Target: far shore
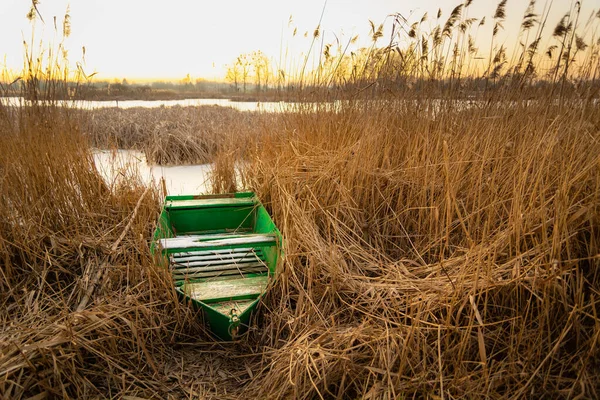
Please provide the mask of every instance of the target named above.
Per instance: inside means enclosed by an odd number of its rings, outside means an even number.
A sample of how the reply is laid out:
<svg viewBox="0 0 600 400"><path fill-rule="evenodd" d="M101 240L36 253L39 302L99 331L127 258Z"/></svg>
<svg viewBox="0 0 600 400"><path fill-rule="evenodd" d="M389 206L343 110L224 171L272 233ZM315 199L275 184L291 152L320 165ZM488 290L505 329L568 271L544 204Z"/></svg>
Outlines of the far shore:
<svg viewBox="0 0 600 400"><path fill-rule="evenodd" d="M56 100L73 100L96 101L127 101L131 100L152 101L187 100L188 99L221 99L236 102L276 102L280 101L291 102L302 101L297 93L279 92L281 91L244 93L228 92L182 92L167 90L152 90L150 91L134 91L122 93L108 93L104 92L86 93L82 93L75 96L58 95L53 97ZM21 97L23 93L17 92L5 93L3 97Z"/></svg>

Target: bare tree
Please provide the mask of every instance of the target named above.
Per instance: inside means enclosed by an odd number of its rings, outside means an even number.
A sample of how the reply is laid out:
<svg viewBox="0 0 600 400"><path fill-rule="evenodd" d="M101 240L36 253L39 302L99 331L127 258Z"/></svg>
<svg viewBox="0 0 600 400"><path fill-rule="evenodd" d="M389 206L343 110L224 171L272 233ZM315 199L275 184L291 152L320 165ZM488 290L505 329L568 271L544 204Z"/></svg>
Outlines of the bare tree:
<svg viewBox="0 0 600 400"><path fill-rule="evenodd" d="M251 70L251 63L249 59L247 54L243 54L237 57L236 64L239 69L243 87L243 91L246 92L247 86L248 81Z"/></svg>
<svg viewBox="0 0 600 400"><path fill-rule="evenodd" d="M270 75L271 75L270 65L270 61L266 55L259 50L252 53L251 56L254 72L255 83L256 85L257 91L261 91L261 84L264 89L268 89Z"/></svg>
<svg viewBox="0 0 600 400"><path fill-rule="evenodd" d="M226 80L231 83L232 83L236 92L239 91L239 83L241 76L241 74L240 67L237 61L233 63L234 64L228 66L226 77Z"/></svg>

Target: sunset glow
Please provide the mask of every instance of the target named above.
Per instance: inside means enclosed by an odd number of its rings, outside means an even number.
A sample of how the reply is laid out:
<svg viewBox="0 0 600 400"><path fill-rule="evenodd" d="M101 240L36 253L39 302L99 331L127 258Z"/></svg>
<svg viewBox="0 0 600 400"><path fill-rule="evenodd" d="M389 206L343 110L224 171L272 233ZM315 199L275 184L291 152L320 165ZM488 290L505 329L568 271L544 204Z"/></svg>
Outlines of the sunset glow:
<svg viewBox="0 0 600 400"><path fill-rule="evenodd" d="M441 6L443 22L458 2L453 0L412 2L381 0L366 1L310 0L302 2L280 1L260 1L202 2L182 0L173 2L96 0L70 2L63 0L41 1L39 11L44 21L36 20L35 43L42 39L47 42L60 40L54 29L54 17L60 30L61 22L69 6L72 28L71 36L65 41L71 62L83 60L86 73L97 72L97 79L125 78L136 81L159 80L179 80L189 74L193 78L223 80L226 74L226 66L232 63L238 55L260 50L280 69L296 68L309 50L313 33L323 13L319 48L324 43L347 42L357 34L356 47L369 46L370 20L377 24L384 23L386 28L382 41L387 41L391 23L390 14L399 13L410 21L419 20L425 12L429 12L429 24L434 26L437 7ZM0 53L7 68L17 70L22 66L23 40L32 41L32 24L25 18L31 4L27 1L4 0L0 13ZM511 49L518 43L519 26L528 1L509 0L507 6L507 19L503 30L499 35L499 42ZM475 0L468 10L468 17L491 19L497 5L496 1ZM549 15L549 31L572 6L570 0L556 0ZM477 32L477 42L488 45L493 24L488 23ZM581 16L586 20L595 6L592 1L583 1ZM537 9L540 14L545 6L544 2L538 2Z"/></svg>

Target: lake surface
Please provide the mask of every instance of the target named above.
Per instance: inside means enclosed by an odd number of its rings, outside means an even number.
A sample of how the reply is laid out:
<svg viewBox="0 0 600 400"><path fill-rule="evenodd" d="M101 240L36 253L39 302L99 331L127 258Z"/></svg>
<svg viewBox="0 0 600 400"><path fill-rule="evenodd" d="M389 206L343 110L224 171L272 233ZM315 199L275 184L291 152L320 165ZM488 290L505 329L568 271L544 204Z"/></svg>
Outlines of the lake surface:
<svg viewBox="0 0 600 400"><path fill-rule="evenodd" d="M112 101L77 101L78 106L85 108L108 108L112 107L127 108L141 107L150 108L162 107L183 106L207 106L214 105L233 108L240 111L252 111L275 112L281 112L285 106L290 104L283 102L244 102L232 101L228 99L184 99L182 100L158 100L154 101L136 100Z"/></svg>
<svg viewBox="0 0 600 400"><path fill-rule="evenodd" d="M212 164L177 166L167 166L149 165L143 152L132 150L94 150L93 154L96 167L110 186L122 179L137 175L146 184L160 184L160 179L164 178L167 190L167 194L172 195L210 193L210 177L212 170Z"/></svg>
<svg viewBox="0 0 600 400"><path fill-rule="evenodd" d="M232 101L228 99L183 99L181 100L154 100L150 101L144 100L130 100L90 101L79 100L75 101L58 101L62 105L87 109L108 108L114 107L123 108L129 108L140 107L151 108L181 106L206 106L215 105L225 107L229 107L241 111L281 112L288 108L292 107L294 103L284 102L244 102ZM0 97L0 99L3 103L16 106L22 104L27 106L30 102L25 100L21 97Z"/></svg>
<svg viewBox="0 0 600 400"><path fill-rule="evenodd" d="M246 102L232 101L228 99L183 99L181 100L134 100L86 101L82 100L72 101L64 100L57 103L61 105L86 109L92 109L116 107L125 109L138 107L151 108L181 106L215 106L229 107L241 111L255 111L275 113L298 110L300 108L304 110L321 110L336 111L341 109L343 104L349 101L336 100L331 102L302 102L298 103L281 101L277 102ZM456 110L466 110L474 107L482 108L490 105L483 100L456 99L452 100L430 99L405 99L399 98L394 100L359 100L357 104L367 103L374 106L384 106L396 102L411 107L418 107L420 111L426 112L431 111L436 112L450 105ZM537 104L537 100L524 100L520 101L503 101L491 103L493 107L504 107L527 106ZM28 105L31 103L21 97L0 97L0 102L11 106ZM580 107L587 103L582 100L568 100L568 106L573 107ZM595 98L590 100L593 105L600 105L600 99ZM558 100L554 100L557 105Z"/></svg>

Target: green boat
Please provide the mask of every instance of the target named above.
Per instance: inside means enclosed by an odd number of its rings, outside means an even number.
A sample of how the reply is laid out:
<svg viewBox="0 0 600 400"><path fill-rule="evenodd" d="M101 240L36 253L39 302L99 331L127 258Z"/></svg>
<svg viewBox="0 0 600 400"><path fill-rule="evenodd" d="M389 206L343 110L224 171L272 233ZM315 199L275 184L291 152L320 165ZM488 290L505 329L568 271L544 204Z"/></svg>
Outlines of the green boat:
<svg viewBox="0 0 600 400"><path fill-rule="evenodd" d="M183 301L189 302L203 311L204 319L212 333L222 340L234 340L247 330L251 315L270 283L275 278L277 266L282 257L282 237L265 208L252 191L220 195L203 195L167 196L153 238L151 250L171 272L178 294Z"/></svg>

